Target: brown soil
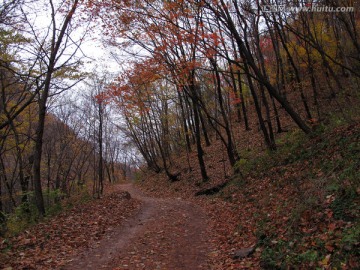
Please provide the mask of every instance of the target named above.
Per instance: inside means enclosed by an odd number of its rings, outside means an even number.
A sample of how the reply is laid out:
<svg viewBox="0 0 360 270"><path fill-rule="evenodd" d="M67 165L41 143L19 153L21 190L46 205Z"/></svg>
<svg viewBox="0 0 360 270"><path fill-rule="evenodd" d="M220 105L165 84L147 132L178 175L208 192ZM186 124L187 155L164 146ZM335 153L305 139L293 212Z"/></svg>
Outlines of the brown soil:
<svg viewBox="0 0 360 270"><path fill-rule="evenodd" d="M62 269L68 270L87 269L168 269L176 270L185 269L208 269L207 260L211 250L207 221L207 217L203 210L198 206L180 199L157 199L145 196L131 184L119 185L117 189L128 191L132 198L142 201L142 206L140 210L136 215L121 226L105 234L103 238L90 248L86 250L74 259Z"/></svg>

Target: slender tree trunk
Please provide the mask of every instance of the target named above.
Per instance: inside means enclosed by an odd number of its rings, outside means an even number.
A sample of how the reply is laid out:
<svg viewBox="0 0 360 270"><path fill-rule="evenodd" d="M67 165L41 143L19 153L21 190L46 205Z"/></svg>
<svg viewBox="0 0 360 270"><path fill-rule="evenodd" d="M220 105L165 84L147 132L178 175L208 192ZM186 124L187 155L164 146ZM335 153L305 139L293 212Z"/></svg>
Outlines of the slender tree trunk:
<svg viewBox="0 0 360 270"><path fill-rule="evenodd" d="M271 149L271 140L270 140L268 132L264 122L260 105L258 100L258 96L248 69L248 66L245 62L244 67L244 69L247 76L249 86L254 102L255 107L257 114L260 128L263 134L266 146L270 149Z"/></svg>
<svg viewBox="0 0 360 270"><path fill-rule="evenodd" d="M55 11L51 1L52 9L52 15L53 29L51 49L48 66L45 79L44 88L40 93L40 97L38 103L39 106L38 111L38 123L35 134L35 144L33 156L34 157L33 170L33 177L35 198L35 202L40 215L41 216L45 216L45 209L43 195L42 190L41 167L42 150L44 129L47 107L46 107L48 98L49 96L51 79L55 69L55 65L58 58L58 53L66 31L74 13L77 7L78 1L79 0L75 0L73 4L71 9L65 19L61 28L59 35L56 38L57 30L55 19Z"/></svg>
<svg viewBox="0 0 360 270"><path fill-rule="evenodd" d="M191 138L192 144L196 144L196 140L195 135L196 131L194 118L194 114L193 109L194 105L192 103L194 102L189 100L189 97L186 97L185 103L187 115L188 116L187 119L189 130L191 133Z"/></svg>
<svg viewBox="0 0 360 270"><path fill-rule="evenodd" d="M318 101L318 94L315 77L315 71L313 66L313 62L312 58L310 54L310 50L309 46L306 46L306 51L308 63L307 63L310 79L311 84L313 92L313 99L314 105L316 109L318 118L319 119L321 118L320 107L320 105Z"/></svg>
<svg viewBox="0 0 360 270"><path fill-rule="evenodd" d="M245 130L250 130L250 128L248 120L246 105L243 93L243 88L240 71L237 72L237 76L239 87L239 91L240 95L241 105L242 110L244 119Z"/></svg>
<svg viewBox="0 0 360 270"><path fill-rule="evenodd" d="M266 116L266 120L268 127L268 131L270 143L270 145L269 149L272 150L276 150L276 146L274 134L273 129L270 112L270 108L265 94L265 90L264 90L262 85L260 85L260 88L262 100L265 108Z"/></svg>
<svg viewBox="0 0 360 270"><path fill-rule="evenodd" d="M209 177L208 177L204 160L203 155L204 157L204 152L201 143L201 134L199 109L198 100L198 94L197 96L195 85L192 83L189 88L190 88L191 96L192 100L194 121L195 131L195 135L197 154L198 160L202 178L203 181L208 181Z"/></svg>
<svg viewBox="0 0 360 270"><path fill-rule="evenodd" d="M210 60L214 70L215 74L215 84L217 92L217 100L219 104L220 111L224 125L225 130L227 137L227 142L226 146L229 159L231 166L234 167L236 163L239 159L239 155L233 142L230 124L224 107L224 102L221 89L221 80L219 71L217 65L216 61L213 59L211 60Z"/></svg>
<svg viewBox="0 0 360 270"><path fill-rule="evenodd" d="M103 104L99 101L98 108L99 123L98 138L99 153L98 170L98 174L99 188L97 196L99 199L103 192L104 172L103 150L103 123L104 111Z"/></svg>
<svg viewBox="0 0 360 270"><path fill-rule="evenodd" d="M273 97L271 97L271 99L275 115L275 117L277 128L277 133L280 133L284 131L282 128L280 118L277 107L276 106L275 101Z"/></svg>
<svg viewBox="0 0 360 270"><path fill-rule="evenodd" d="M42 151L44 128L45 124L46 112L46 107L47 99L49 94L50 82L51 78L49 74L48 78L48 82L43 92L42 91L42 96L39 101L38 124L36 130L34 154L33 173L34 188L35 198L35 202L40 215L43 216L45 215L45 209L43 196L42 189L41 166Z"/></svg>
<svg viewBox="0 0 360 270"><path fill-rule="evenodd" d="M212 145L211 144L208 134L204 119L202 114L200 110L199 112L199 116L201 124L202 132L204 136L205 141L205 145L208 146Z"/></svg>
<svg viewBox="0 0 360 270"><path fill-rule="evenodd" d="M206 171L206 168L203 156L204 156L204 152L202 147L201 144L200 124L199 114L197 106L194 103L194 109L193 107L194 112L195 130L196 128L195 135L196 141L197 155L201 172L201 174L203 181L207 181L209 178Z"/></svg>
<svg viewBox="0 0 360 270"><path fill-rule="evenodd" d="M28 190L28 184L29 186L28 179L25 177L24 172L24 165L22 151L20 145L20 141L19 134L13 120L10 117L10 116L6 110L5 112L6 115L9 120L9 125L14 135L16 151L17 155L17 159L16 163L18 164L18 169L19 173L18 173L22 192L22 196L21 200L23 204L24 203L28 202L28 194L27 196Z"/></svg>
<svg viewBox="0 0 360 270"><path fill-rule="evenodd" d="M189 132L188 126L186 120L185 112L184 108L183 99L181 95L180 91L177 91L179 99L180 108L181 112L181 118L184 131L185 135L184 133L186 143L187 151L190 152L191 152L191 145L190 141Z"/></svg>
<svg viewBox="0 0 360 270"><path fill-rule="evenodd" d="M3 181L8 191L9 197L13 207L16 207L17 205L16 201L14 197L13 191L13 187L9 182L7 178L5 166L4 161L1 155L0 156L0 172L2 172L2 175Z"/></svg>

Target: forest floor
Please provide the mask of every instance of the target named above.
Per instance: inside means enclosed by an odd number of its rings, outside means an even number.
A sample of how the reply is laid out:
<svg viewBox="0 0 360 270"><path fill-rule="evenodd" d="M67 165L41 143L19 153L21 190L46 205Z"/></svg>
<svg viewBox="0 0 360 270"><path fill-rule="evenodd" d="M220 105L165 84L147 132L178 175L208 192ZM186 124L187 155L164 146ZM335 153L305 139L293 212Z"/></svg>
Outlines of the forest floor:
<svg viewBox="0 0 360 270"><path fill-rule="evenodd" d="M341 124L308 137L296 131L285 133L278 140L279 149L275 152L264 151L259 135L254 130L238 140L243 140L242 145L256 144L243 149L239 163L241 174L232 176L219 140L213 138L212 145L206 148L206 162L210 180L202 182L196 161L196 153L179 153L178 158L172 161L172 171L180 173L178 182L170 182L165 175L148 172L142 173L134 184L111 185L102 199L86 202L32 227L17 236L0 239L0 269L12 270L17 269L95 269L134 270L147 269L151 270L202 269L222 270L241 269L359 269L360 253L360 120L352 123ZM195 196L197 193L226 182L225 186L214 194ZM250 254L238 257L234 255L250 249Z"/></svg>
<svg viewBox="0 0 360 270"><path fill-rule="evenodd" d="M0 269L62 269L67 270L100 269L169 269L176 270L199 269L209 269L208 262L208 255L211 251L211 244L206 215L202 208L192 203L179 198L165 199L148 197L131 184L120 184L111 187L111 193L106 195L103 199L90 202L77 207L50 220L38 225L11 239L3 240L2 247L8 252L3 252L0 262Z"/></svg>

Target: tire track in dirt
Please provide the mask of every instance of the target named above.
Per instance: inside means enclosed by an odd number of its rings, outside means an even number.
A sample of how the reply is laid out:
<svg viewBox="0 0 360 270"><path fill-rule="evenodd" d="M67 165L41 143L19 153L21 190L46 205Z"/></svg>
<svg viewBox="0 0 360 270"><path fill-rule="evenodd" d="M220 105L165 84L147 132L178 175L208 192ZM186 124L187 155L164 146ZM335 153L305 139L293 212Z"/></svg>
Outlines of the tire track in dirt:
<svg viewBox="0 0 360 270"><path fill-rule="evenodd" d="M103 239L94 245L93 248L85 251L76 258L63 269L67 270L94 269L108 269L127 270L139 269L182 270L209 269L207 262L208 255L211 250L207 222L207 217L204 211L200 207L189 202L183 201L179 199L159 199L147 197L143 194L131 184L118 185L119 190L124 190L129 192L132 197L142 202L142 206L138 214L119 227L106 234Z"/></svg>

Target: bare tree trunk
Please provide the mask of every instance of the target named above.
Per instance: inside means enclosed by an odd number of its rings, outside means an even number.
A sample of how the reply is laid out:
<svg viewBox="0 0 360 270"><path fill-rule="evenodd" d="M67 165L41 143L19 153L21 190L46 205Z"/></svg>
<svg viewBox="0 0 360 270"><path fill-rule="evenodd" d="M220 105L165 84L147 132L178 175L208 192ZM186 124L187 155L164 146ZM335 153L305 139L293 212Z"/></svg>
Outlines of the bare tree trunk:
<svg viewBox="0 0 360 270"><path fill-rule="evenodd" d="M262 114L261 107L259 103L258 96L248 69L248 66L245 62L244 67L244 69L247 76L249 86L254 102L255 108L258 118L260 128L263 134L266 146L270 149L272 148L271 145L271 141L266 127L264 121Z"/></svg>
<svg viewBox="0 0 360 270"><path fill-rule="evenodd" d="M65 32L69 25L73 15L76 9L78 4L78 0L75 0L70 11L69 12L64 21L58 36L56 36L57 32L57 29L55 21L55 12L52 0L50 2L52 10L52 21L53 25L52 27L53 33L51 45L51 50L47 69L43 91L40 92L40 97L38 103L39 108L38 115L38 123L35 134L35 144L33 156L34 157L33 170L33 175L35 198L35 202L40 215L43 216L45 215L45 209L43 195L42 190L41 167L42 150L44 129L47 107L46 107L48 98L49 96L51 79L55 69L56 62L58 59L58 53L62 42L65 35Z"/></svg>
<svg viewBox="0 0 360 270"><path fill-rule="evenodd" d="M242 81L241 78L240 71L237 72L237 77L239 86L240 98L241 102L241 106L243 114L244 120L245 130L250 130L250 125L249 127L247 112L246 105L243 93Z"/></svg>
<svg viewBox="0 0 360 270"><path fill-rule="evenodd" d="M103 150L103 104L99 100L98 109L99 125L98 130L98 140L99 152L98 171L98 175L99 187L97 196L99 199L103 192L104 172Z"/></svg>
<svg viewBox="0 0 360 270"><path fill-rule="evenodd" d="M221 80L219 71L217 65L216 61L213 59L211 60L210 60L214 70L215 74L215 84L217 95L217 100L219 104L221 116L224 124L224 128L226 133L227 139L226 147L230 163L233 168L239 159L239 155L237 151L234 143L232 137L231 129L229 121L224 107L224 103L222 94L221 89Z"/></svg>
<svg viewBox="0 0 360 270"><path fill-rule="evenodd" d="M201 124L202 132L204 136L205 141L205 145L208 146L212 145L211 144L208 134L204 119L202 114L200 110L199 111L199 116Z"/></svg>
<svg viewBox="0 0 360 270"><path fill-rule="evenodd" d="M198 96L196 92L196 88L194 84L195 83L191 83L190 88L191 95L193 108L194 123L195 133L196 146L197 150L197 155L200 169L203 182L204 181L208 181L209 178L206 171L206 168L203 156L204 156L204 152L201 143L201 135L200 120L199 109L198 100Z"/></svg>
<svg viewBox="0 0 360 270"><path fill-rule="evenodd" d="M184 130L185 135L184 133L186 143L187 151L190 152L191 152L191 147L189 134L189 130L186 119L185 114L184 106L183 101L183 99L179 90L177 91L180 105L181 114L181 118Z"/></svg>

